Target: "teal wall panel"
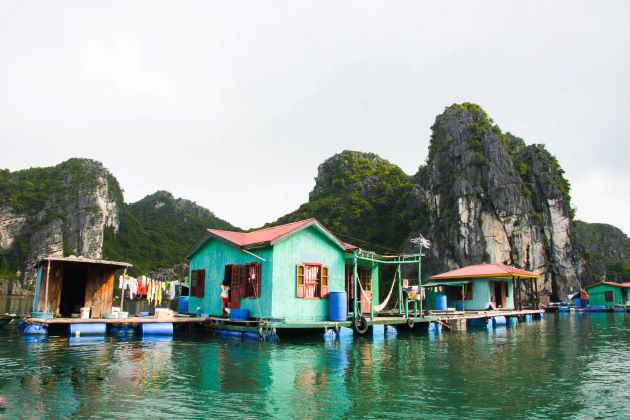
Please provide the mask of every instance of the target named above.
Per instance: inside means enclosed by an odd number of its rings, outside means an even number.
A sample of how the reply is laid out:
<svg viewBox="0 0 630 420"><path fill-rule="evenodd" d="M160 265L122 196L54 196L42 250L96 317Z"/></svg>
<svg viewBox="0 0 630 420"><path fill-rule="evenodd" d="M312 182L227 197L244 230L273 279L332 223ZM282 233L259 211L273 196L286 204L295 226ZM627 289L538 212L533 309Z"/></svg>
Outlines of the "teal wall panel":
<svg viewBox="0 0 630 420"><path fill-rule="evenodd" d="M621 292L622 288L616 286L612 286L604 284L600 284L587 288L588 296L588 301L590 306L602 306L625 305L630 305L630 299L623 300ZM605 296L605 292L613 291L613 302L606 301ZM626 289L627 297L630 298L630 289Z"/></svg>
<svg viewBox="0 0 630 420"><path fill-rule="evenodd" d="M317 228L311 227L297 233L274 246L272 309L273 317L285 319L289 321L305 321L326 320L328 316L328 298L320 299L305 299L296 297L296 266L305 262L320 263L329 267L329 291L345 291L344 253L342 249L325 236ZM304 258L317 259L317 261L305 261Z"/></svg>

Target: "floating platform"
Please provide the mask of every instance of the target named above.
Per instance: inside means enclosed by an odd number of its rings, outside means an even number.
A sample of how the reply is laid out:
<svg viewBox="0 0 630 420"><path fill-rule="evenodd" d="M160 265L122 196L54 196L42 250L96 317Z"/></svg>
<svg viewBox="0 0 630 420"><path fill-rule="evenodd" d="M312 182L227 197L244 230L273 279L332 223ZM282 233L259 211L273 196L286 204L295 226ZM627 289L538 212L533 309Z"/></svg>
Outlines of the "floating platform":
<svg viewBox="0 0 630 420"><path fill-rule="evenodd" d="M29 318L24 321L29 324L52 325L87 324L92 323L98 323L124 325L129 325L134 326L147 323L162 323L185 324L202 324L208 321L211 318L201 317L176 317L169 318L141 317L117 318L113 319L97 318L86 319L74 318L51 318L47 319L35 318Z"/></svg>

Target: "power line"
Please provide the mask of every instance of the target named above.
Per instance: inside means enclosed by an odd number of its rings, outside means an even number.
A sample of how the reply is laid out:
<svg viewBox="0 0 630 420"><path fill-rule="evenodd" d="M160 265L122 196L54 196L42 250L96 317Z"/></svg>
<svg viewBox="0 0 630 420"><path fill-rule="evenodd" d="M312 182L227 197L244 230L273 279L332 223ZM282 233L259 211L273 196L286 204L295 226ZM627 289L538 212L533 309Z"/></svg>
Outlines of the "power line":
<svg viewBox="0 0 630 420"><path fill-rule="evenodd" d="M388 251L396 253L400 253L400 251L389 248L386 247L378 244L372 243L362 239L356 238L346 234L342 234L335 232L331 231L334 235L338 236L342 236L350 239L353 240L359 241L373 246L381 248Z"/></svg>

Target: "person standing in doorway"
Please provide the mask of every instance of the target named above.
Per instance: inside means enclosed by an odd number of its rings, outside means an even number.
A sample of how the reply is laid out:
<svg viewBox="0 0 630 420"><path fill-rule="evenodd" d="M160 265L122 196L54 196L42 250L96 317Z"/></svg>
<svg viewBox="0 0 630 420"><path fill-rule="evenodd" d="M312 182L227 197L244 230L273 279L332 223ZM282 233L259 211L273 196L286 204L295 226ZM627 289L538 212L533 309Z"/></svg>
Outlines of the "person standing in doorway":
<svg viewBox="0 0 630 420"><path fill-rule="evenodd" d="M228 281L224 280L221 285L221 291L220 295L222 306L222 315L229 315L229 289Z"/></svg>

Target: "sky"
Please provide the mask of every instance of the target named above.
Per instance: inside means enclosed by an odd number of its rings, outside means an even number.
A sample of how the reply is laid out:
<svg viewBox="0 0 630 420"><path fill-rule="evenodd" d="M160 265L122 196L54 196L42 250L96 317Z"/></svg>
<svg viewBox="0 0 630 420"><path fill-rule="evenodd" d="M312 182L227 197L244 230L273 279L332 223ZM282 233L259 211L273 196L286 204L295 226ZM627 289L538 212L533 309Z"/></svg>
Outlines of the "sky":
<svg viewBox="0 0 630 420"><path fill-rule="evenodd" d="M218 216L242 228L258 227L292 211L308 199L320 163L345 149L376 153L413 175L427 158L431 124L447 105L469 101L481 105L504 131L509 131L530 143L542 143L557 157L572 185L573 202L580 220L612 224L630 234L630 2L624 1L270 1L54 1L7 0L0 2L0 167L12 170L55 165L73 156L100 160L118 179L129 203L161 189L210 209Z"/></svg>

